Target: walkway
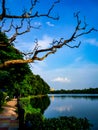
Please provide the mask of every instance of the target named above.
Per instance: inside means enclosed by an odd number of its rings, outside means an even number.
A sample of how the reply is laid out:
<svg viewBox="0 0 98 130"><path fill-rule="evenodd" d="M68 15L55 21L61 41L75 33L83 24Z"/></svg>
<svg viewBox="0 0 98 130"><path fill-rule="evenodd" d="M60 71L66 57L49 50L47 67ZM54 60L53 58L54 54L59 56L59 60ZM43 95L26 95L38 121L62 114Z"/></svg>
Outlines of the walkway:
<svg viewBox="0 0 98 130"><path fill-rule="evenodd" d="M1 114L0 112L0 130L18 130L19 126L19 121L17 120L17 116L18 116L16 112L15 112L17 108L16 106L17 102L17 99L13 99L13 100L7 102L7 103L4 107L3 105L3 110Z"/></svg>

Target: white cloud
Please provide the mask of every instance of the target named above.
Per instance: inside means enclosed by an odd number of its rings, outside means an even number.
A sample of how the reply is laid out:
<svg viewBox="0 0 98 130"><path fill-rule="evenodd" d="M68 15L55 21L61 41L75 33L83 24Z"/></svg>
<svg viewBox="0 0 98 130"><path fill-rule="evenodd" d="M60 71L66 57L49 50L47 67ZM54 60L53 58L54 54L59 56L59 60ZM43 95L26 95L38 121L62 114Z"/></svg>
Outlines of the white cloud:
<svg viewBox="0 0 98 130"><path fill-rule="evenodd" d="M19 43L15 44L15 47L20 50L26 52L24 51L28 52L27 51L29 52L32 48L32 47L34 44L34 42L24 42L20 41ZM20 43L21 43L21 44L20 45Z"/></svg>
<svg viewBox="0 0 98 130"><path fill-rule="evenodd" d="M39 47L44 49L48 47L49 47L49 45L52 41L53 39L50 37L46 35L45 34L41 40L38 40L38 43Z"/></svg>
<svg viewBox="0 0 98 130"><path fill-rule="evenodd" d="M79 62L84 58L80 56L81 57L77 57L75 60L75 62Z"/></svg>
<svg viewBox="0 0 98 130"><path fill-rule="evenodd" d="M98 42L97 39L93 38L89 38L91 39L87 39L83 41L93 45L98 46Z"/></svg>
<svg viewBox="0 0 98 130"><path fill-rule="evenodd" d="M20 44L16 44L16 48L22 50L22 51L26 51L27 52L28 51L29 52L34 49L35 45L34 41L30 42L23 42L21 39L19 43L22 43ZM48 36L49 35L43 35L42 39L38 39L38 45L40 49L44 49L50 46L50 42L51 44L53 40L53 38Z"/></svg>
<svg viewBox="0 0 98 130"><path fill-rule="evenodd" d="M48 21L49 22L46 22L47 25L51 27L54 27L54 24L53 24Z"/></svg>
<svg viewBox="0 0 98 130"><path fill-rule="evenodd" d="M40 26L43 25L39 22L34 22L34 25L36 26Z"/></svg>
<svg viewBox="0 0 98 130"><path fill-rule="evenodd" d="M77 67L74 66L74 65L63 68L58 68L58 69L51 72L52 73L54 74L54 78L56 75L61 75L61 73L63 77L65 74L68 78L69 77L68 81L70 82L70 84L61 84L61 85L56 82L57 81L59 81L59 83L62 83L60 82L61 80L63 83L64 79L64 78L55 78L55 83L56 84L52 84L56 86L53 88L57 89L55 88L62 89L60 88L69 89L79 89L91 87L98 87L98 79L97 81L98 73L98 65L96 64L86 64L82 65L84 64L81 65ZM67 77L66 79L65 77L65 81L67 81ZM71 83L70 80L69 80L70 79L71 79Z"/></svg>
<svg viewBox="0 0 98 130"><path fill-rule="evenodd" d="M68 83L71 82L69 81L71 80L66 77L57 77L55 78L51 81L56 82Z"/></svg>
<svg viewBox="0 0 98 130"><path fill-rule="evenodd" d="M47 66L46 60L42 61L38 61L33 63L31 63L31 67L32 71L36 74L38 74L42 75L44 72L44 68L48 67Z"/></svg>
<svg viewBox="0 0 98 130"><path fill-rule="evenodd" d="M45 62L46 66L42 66L39 64L40 65L35 64L35 66L32 70L34 73L39 74L40 74L43 79L51 86L49 87L53 87L55 89L80 89L92 87L98 87L98 65L96 64L87 64L87 63L83 65L84 64L80 64L80 66L75 66L74 64L69 66L67 66L63 68L53 69L49 70L47 69L48 65L47 66L47 61ZM66 74L66 78L65 76Z"/></svg>

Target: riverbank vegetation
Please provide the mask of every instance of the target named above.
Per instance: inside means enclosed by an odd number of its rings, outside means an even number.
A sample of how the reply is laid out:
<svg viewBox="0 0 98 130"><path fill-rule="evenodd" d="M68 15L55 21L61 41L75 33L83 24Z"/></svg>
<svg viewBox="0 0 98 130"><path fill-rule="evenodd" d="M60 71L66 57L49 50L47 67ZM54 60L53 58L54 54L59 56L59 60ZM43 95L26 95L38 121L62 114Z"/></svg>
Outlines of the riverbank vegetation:
<svg viewBox="0 0 98 130"><path fill-rule="evenodd" d="M51 94L98 94L98 88L90 88L86 89L81 89L80 91L80 89L66 90L63 89L59 90L55 90L48 92Z"/></svg>
<svg viewBox="0 0 98 130"><path fill-rule="evenodd" d="M19 107L20 114L19 118L21 122L20 123L20 127L25 129L36 130L89 130L91 126L91 125L87 119L85 118L68 117L65 116L63 117L54 118L48 119L43 116L44 110L46 109L45 105L49 106L50 102L48 96L43 96L45 97L36 97L20 98L19 102L19 106L21 106L21 110ZM21 112L25 113L24 114L24 116L21 116ZM44 100L44 103L42 103L42 100ZM38 105L39 103L39 107Z"/></svg>
<svg viewBox="0 0 98 130"><path fill-rule="evenodd" d="M9 98L9 99L15 97L20 97L18 96L25 97L31 95L39 95L37 94L43 95L48 93L50 88L48 84L38 75L34 75L30 69L29 65L27 64L19 64L17 65L13 65L0 69L0 104L2 105L4 101L5 96L5 92L7 97L8 94ZM6 44L6 47L4 46L1 47L0 50L0 63L2 63L7 60L14 59L19 59L17 58L23 59L23 57L21 53L20 55L14 47L14 45L9 46L8 44L8 40L7 36L3 33L0 32L0 41L4 41L4 45Z"/></svg>

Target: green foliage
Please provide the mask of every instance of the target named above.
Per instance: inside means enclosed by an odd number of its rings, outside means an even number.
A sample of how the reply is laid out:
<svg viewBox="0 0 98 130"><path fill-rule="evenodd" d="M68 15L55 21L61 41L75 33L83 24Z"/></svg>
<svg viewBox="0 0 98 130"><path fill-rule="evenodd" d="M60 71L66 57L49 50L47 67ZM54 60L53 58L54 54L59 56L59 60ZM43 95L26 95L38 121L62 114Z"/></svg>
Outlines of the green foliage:
<svg viewBox="0 0 98 130"><path fill-rule="evenodd" d="M6 35L4 34L6 33L2 33L0 30L0 41L3 45L3 43L8 44L8 39Z"/></svg>
<svg viewBox="0 0 98 130"><path fill-rule="evenodd" d="M29 105L24 107L25 112L26 116L28 113L30 114L34 113L32 114L38 114L42 111L38 108L37 109L33 108L29 103Z"/></svg>
<svg viewBox="0 0 98 130"><path fill-rule="evenodd" d="M55 118L49 119L45 119L45 120L43 124L43 130L90 130L90 125L87 119L85 118L83 119L79 118L79 119L75 117L68 117L64 116L66 117Z"/></svg>
<svg viewBox="0 0 98 130"><path fill-rule="evenodd" d="M42 114L43 114L47 107L49 106L50 102L49 97L47 96L40 96L42 97L36 96L32 96L34 97L30 96L32 97L28 96L30 97L20 98L19 103L21 107L26 111L24 112L29 111L29 107L31 112L32 111L31 109L32 107L34 111L35 110L37 109L38 111L39 109Z"/></svg>
<svg viewBox="0 0 98 130"><path fill-rule="evenodd" d="M13 97L14 96L19 96L21 93L22 88L21 90L22 86L21 85L21 81L22 83L25 77L25 75L27 75L30 71L28 66L24 64L25 65L17 65L19 66L15 65L17 66L13 65L14 66L10 67L0 70L0 87L2 90L7 92L8 94L9 95Z"/></svg>
<svg viewBox="0 0 98 130"><path fill-rule="evenodd" d="M23 108L27 106L29 106L30 102L30 97L23 97L25 98L20 98L19 103L21 106Z"/></svg>
<svg viewBox="0 0 98 130"><path fill-rule="evenodd" d="M43 94L47 94L49 91L49 87L47 83L38 75L34 75L31 71L28 64L15 64L17 65L12 65L9 67L4 68L1 70L0 68L0 89L8 93L9 96L10 94L10 97L16 96L17 97L21 95L22 96L34 95ZM18 59L23 59L22 53L21 55L18 50L13 47L13 45L9 45L8 40L6 35L1 32L0 33L0 43L5 45L6 42L6 46L0 46L0 63L2 63L9 60Z"/></svg>
<svg viewBox="0 0 98 130"><path fill-rule="evenodd" d="M7 95L5 92L0 91L0 109L3 104L4 104L5 100L5 99Z"/></svg>
<svg viewBox="0 0 98 130"><path fill-rule="evenodd" d="M28 96L28 94L31 95L43 95L48 93L50 88L48 84L38 75L28 74L28 76L27 74L22 82L21 81L21 86L23 86L23 90L21 94L23 95L21 96ZM24 91L25 89L25 93Z"/></svg>
<svg viewBox="0 0 98 130"><path fill-rule="evenodd" d="M32 98L32 96L30 99L30 104L33 106L31 107L38 109L36 108L40 108L42 115L44 112L50 104L50 100L48 96L46 95L47 96L37 97Z"/></svg>
<svg viewBox="0 0 98 130"><path fill-rule="evenodd" d="M3 44L4 44L4 46L0 46L0 63L3 63L5 61L15 59L21 59L24 57L18 52L19 51L12 46L14 45L9 45L8 40L6 35L0 32L0 43Z"/></svg>
<svg viewBox="0 0 98 130"><path fill-rule="evenodd" d="M20 102L21 109L24 109L24 121L26 125L25 127L28 129L28 128L32 128L32 126L34 130L39 129L41 128L43 123L42 123L44 118L43 117L42 113L41 112L40 108L33 108L30 103L30 102L30 98L22 98L21 97ZM21 115L20 119L22 117ZM28 102L29 102L29 103L25 103Z"/></svg>
<svg viewBox="0 0 98 130"><path fill-rule="evenodd" d="M61 89L61 90L50 91L50 93L59 94L71 94L69 93L74 94L98 94L98 88L87 88L89 89L84 89L80 90L76 89L70 90L65 90Z"/></svg>
<svg viewBox="0 0 98 130"><path fill-rule="evenodd" d="M28 126L26 125L27 128L29 128L29 127L34 130L41 130L42 128L43 123L43 119L44 119L41 113L35 112L30 113L32 114L28 113L26 115L26 120L25 121L27 125L28 122L32 125Z"/></svg>

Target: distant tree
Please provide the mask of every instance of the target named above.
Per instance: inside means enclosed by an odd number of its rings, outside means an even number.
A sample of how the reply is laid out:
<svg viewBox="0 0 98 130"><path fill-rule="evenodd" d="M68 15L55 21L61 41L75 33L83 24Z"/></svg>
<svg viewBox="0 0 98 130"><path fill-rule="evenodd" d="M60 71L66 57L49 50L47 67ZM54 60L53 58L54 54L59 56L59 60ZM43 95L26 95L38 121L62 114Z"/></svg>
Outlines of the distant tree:
<svg viewBox="0 0 98 130"><path fill-rule="evenodd" d="M87 89L80 89L66 90L63 89L59 90L50 91L50 93L59 94L98 94L98 88L89 88Z"/></svg>
<svg viewBox="0 0 98 130"><path fill-rule="evenodd" d="M55 17L51 15L54 8L56 4L57 4L61 1L59 0L57 0L52 3L51 6L46 13L40 13L37 7L38 3L40 8L39 0L28 0L30 7L26 9L21 9L24 11L21 11L17 12L17 14L13 11L12 10L10 5L10 8L8 6L8 0L0 0L0 32L3 32L4 36L6 37L5 33L6 34L10 32L14 32L12 36L8 38L7 44L6 45L6 41L2 41L2 38L0 38L0 54L2 50L2 47L5 48L5 52L6 50L6 46L12 46L13 49L14 47L12 43L16 40L17 36L20 36L28 32L33 28L40 28L40 26L35 27L35 26L32 25L32 19L38 18L39 19L42 17L46 17L50 19L57 20L59 19L59 16ZM22 58L14 59L15 58L8 60L7 58L4 62L3 59L0 59L0 68L6 67L11 65L14 64L32 63L36 60L41 61L45 59L48 55L53 54L60 48L61 48L64 46L66 46L70 48L77 48L80 46L81 42L81 41L77 44L71 45L68 43L73 42L77 39L77 38L83 35L85 35L90 33L93 31L98 31L94 28L89 28L87 31L87 24L85 20L85 18L83 24L82 22L79 18L79 12L78 12L74 14L75 19L76 17L77 23L77 24L73 33L68 39L61 38L58 40L53 40L51 44L48 48L42 49L39 48L38 41L35 41L36 44L32 52L26 53L22 52L19 50L15 48L15 49L17 52L17 53L21 54L25 57L26 56L28 56L28 58L20 59ZM11 20L8 30L6 27L7 23L7 19L9 19ZM20 22L20 24L16 25L15 26L14 21L17 21L17 18ZM26 27L24 30L25 23L26 22ZM10 4L13 5L13 1L12 0L12 4ZM38 55L41 54L41 56ZM17 9L17 6L16 7Z"/></svg>

